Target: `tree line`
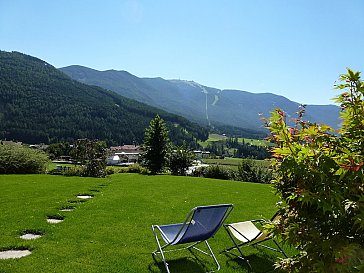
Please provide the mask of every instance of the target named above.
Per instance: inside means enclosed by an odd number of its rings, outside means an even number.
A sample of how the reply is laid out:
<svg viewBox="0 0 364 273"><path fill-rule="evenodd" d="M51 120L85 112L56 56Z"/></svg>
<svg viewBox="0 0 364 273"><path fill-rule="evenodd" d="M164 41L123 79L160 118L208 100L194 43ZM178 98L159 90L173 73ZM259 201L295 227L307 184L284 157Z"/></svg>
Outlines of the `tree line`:
<svg viewBox="0 0 364 273"><path fill-rule="evenodd" d="M115 93L98 87L86 85L72 80L67 76L52 66L41 60L21 53L0 51L0 139L16 140L31 144L38 143L48 144L64 141L73 141L84 138L104 140L108 145L118 145L130 143L142 143L145 129L154 116L158 114L165 119L170 132L171 139L177 143L185 141L192 144L199 140L208 139L208 130L183 118L126 98Z"/></svg>

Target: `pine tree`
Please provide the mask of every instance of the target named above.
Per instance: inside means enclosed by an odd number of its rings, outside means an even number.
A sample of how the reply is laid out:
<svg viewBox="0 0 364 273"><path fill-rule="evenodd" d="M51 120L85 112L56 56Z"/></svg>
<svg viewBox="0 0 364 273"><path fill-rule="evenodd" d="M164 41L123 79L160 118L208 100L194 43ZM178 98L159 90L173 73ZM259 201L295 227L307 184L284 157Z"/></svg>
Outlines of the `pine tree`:
<svg viewBox="0 0 364 273"><path fill-rule="evenodd" d="M166 158L167 153L170 141L169 140L168 130L165 123L163 119L162 120L158 114L150 123L149 127L145 129L144 146L145 153L144 156L144 162L146 166L152 174L156 174L162 171L163 168L166 164L167 159Z"/></svg>

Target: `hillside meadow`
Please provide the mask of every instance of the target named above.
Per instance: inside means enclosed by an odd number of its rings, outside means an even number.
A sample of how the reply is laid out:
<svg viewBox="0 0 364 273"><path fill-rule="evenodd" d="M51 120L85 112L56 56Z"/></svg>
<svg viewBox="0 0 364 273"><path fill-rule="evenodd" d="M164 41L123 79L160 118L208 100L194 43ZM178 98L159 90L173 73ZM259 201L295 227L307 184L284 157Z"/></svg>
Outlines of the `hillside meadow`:
<svg viewBox="0 0 364 273"><path fill-rule="evenodd" d="M268 219L274 214L276 199L269 185L189 177L159 176L145 176L137 174L116 174L103 179L41 175L0 175L0 250L17 249L28 249L32 251L32 255L18 259L0 260L0 272L165 272L163 264L153 259L151 253L157 247L151 229L151 224L165 224L182 222L190 209L196 206L226 203L234 203L234 210L226 222L233 222L264 217ZM218 253L232 244L223 228L209 242L221 265L221 272L248 272L245 263L231 256ZM206 256L196 255L198 259L186 251L166 255L172 272L202 272L206 270L199 261L211 268L215 265ZM274 259L280 256L276 253L259 248L248 247L244 250L249 257L254 272L268 272L273 270ZM19 237L26 231L32 231L42 234L41 238L34 240L24 240ZM58 224L50 224L46 221L48 216L55 216L65 220ZM76 197L80 194L90 194L92 199L82 200ZM64 212L59 210L66 207L75 207L74 211Z"/></svg>

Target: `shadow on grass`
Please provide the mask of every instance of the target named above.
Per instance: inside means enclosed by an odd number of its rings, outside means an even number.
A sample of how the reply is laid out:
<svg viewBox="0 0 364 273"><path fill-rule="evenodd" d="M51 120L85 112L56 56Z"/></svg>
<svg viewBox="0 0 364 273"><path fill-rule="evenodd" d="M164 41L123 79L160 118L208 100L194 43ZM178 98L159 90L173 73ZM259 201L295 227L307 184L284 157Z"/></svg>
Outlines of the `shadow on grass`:
<svg viewBox="0 0 364 273"><path fill-rule="evenodd" d="M230 254L226 253L225 255L229 258L226 262L225 266L228 267L235 269L238 272L264 273L276 272L278 273L282 271L276 270L275 269L274 265L275 261L275 257L269 256L265 254L261 254L261 255L254 254L247 256L246 257L247 261L241 259L234 256ZM248 263L250 264L251 268L249 267ZM243 269L245 271L240 271Z"/></svg>
<svg viewBox="0 0 364 273"><path fill-rule="evenodd" d="M200 262L196 259L189 257L184 257L182 258L167 260L168 265L171 272L188 273L194 272L195 273L202 273L206 272L206 268L202 266ZM157 260L153 254L154 263L150 264L149 267L149 271L155 273L167 272L164 264L161 260Z"/></svg>

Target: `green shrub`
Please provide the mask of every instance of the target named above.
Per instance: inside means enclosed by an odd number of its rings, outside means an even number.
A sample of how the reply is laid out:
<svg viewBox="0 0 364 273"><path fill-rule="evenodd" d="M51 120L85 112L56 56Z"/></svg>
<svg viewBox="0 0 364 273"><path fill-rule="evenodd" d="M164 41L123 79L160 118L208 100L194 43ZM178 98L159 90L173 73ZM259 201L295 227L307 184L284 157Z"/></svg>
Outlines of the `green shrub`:
<svg viewBox="0 0 364 273"><path fill-rule="evenodd" d="M82 166L72 166L74 167L67 168L63 173L63 175L68 176L82 176L83 170Z"/></svg>
<svg viewBox="0 0 364 273"><path fill-rule="evenodd" d="M109 166L107 166L106 169L106 173L107 175L111 175L115 173L116 173L115 167Z"/></svg>
<svg viewBox="0 0 364 273"><path fill-rule="evenodd" d="M192 151L189 150L184 146L177 147L169 154L168 159L168 165L170 170L173 175L186 175L186 172L191 165L192 167L193 158L194 160L195 156Z"/></svg>
<svg viewBox="0 0 364 273"><path fill-rule="evenodd" d="M274 150L274 166L275 178L273 185L276 192L281 198L281 216L271 228L288 243L297 248L300 252L297 256L281 260L276 266L289 272L330 272L335 273L364 272L364 131L364 82L360 79L360 72L354 72L349 69L347 74L341 76L337 88L346 91L336 98L336 102L340 103L341 109L342 126L339 132L335 132L328 126L315 124L302 120L304 108L300 111L295 128L287 127L284 111L275 109L267 123L272 135L272 139L278 144Z"/></svg>
<svg viewBox="0 0 364 273"><path fill-rule="evenodd" d="M44 152L37 150L32 149L22 145L12 145L2 144L0 147L0 174L20 174L41 173L45 173L47 165L49 162L48 156Z"/></svg>
<svg viewBox="0 0 364 273"><path fill-rule="evenodd" d="M272 171L268 167L257 164L254 160L250 159L243 159L237 170L232 169L223 167L217 164L212 165L205 167L198 168L193 171L192 176L210 178L248 182L261 183L270 183L272 179Z"/></svg>
<svg viewBox="0 0 364 273"><path fill-rule="evenodd" d="M229 169L222 167L218 165L212 165L205 168L204 168L203 172L203 176L206 178L210 178L227 180L232 179L234 178L233 171Z"/></svg>
<svg viewBox="0 0 364 273"><path fill-rule="evenodd" d="M140 173L141 170L141 166L138 164L134 164L132 165L131 165L127 167L128 171L128 173Z"/></svg>
<svg viewBox="0 0 364 273"><path fill-rule="evenodd" d="M244 181L258 183L270 183L272 179L272 173L270 169L266 167L257 165L254 160L250 159L243 159L236 172L234 172L235 175L234 180Z"/></svg>
<svg viewBox="0 0 364 273"><path fill-rule="evenodd" d="M106 170L111 169L115 172L113 173L132 173L147 174L148 172L149 171L145 168L136 163L131 165L130 165L127 167L114 167L110 166L106 168L108 169Z"/></svg>
<svg viewBox="0 0 364 273"><path fill-rule="evenodd" d="M92 177L106 177L106 150L105 148L106 144L102 141L86 139L78 139L75 143L71 152L72 155L75 160L80 163L82 167L82 171L81 176Z"/></svg>
<svg viewBox="0 0 364 273"><path fill-rule="evenodd" d="M120 173L128 173L129 168L127 167L119 167L117 172Z"/></svg>

